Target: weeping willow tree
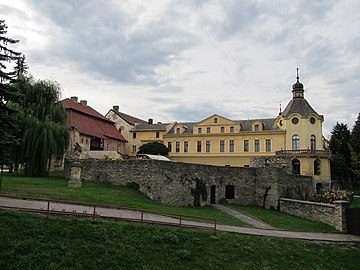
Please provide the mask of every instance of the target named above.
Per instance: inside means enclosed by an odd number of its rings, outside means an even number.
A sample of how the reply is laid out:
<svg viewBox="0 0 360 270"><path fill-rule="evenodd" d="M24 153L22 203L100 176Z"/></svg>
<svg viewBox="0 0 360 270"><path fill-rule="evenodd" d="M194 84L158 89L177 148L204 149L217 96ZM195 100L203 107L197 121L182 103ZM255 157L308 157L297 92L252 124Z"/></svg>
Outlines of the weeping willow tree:
<svg viewBox="0 0 360 270"><path fill-rule="evenodd" d="M25 163L25 174L29 176L47 176L51 165L52 156L57 159L61 159L69 144L69 134L66 122L66 112L59 101L60 87L56 82L44 80L35 81L30 77L20 76L14 85L22 95L21 101L13 106L19 106L18 110L20 111L18 118L20 125L19 129L21 133L21 144L17 150L12 153L18 155L13 158L21 162Z"/></svg>

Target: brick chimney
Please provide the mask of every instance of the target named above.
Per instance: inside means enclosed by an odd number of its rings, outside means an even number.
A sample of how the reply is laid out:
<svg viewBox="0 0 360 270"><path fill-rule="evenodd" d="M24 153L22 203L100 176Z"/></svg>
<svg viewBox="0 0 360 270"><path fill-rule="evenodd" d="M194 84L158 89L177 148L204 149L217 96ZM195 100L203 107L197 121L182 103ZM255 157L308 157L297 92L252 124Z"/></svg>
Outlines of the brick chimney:
<svg viewBox="0 0 360 270"><path fill-rule="evenodd" d="M71 99L72 101L77 102L78 102L78 97L76 96L72 96Z"/></svg>
<svg viewBox="0 0 360 270"><path fill-rule="evenodd" d="M115 105L114 104L113 109L115 112L119 112L119 105Z"/></svg>
<svg viewBox="0 0 360 270"><path fill-rule="evenodd" d="M149 118L148 120L148 124L151 125L153 124L153 119Z"/></svg>
<svg viewBox="0 0 360 270"><path fill-rule="evenodd" d="M80 102L83 106L87 106L87 101L85 100L80 100Z"/></svg>

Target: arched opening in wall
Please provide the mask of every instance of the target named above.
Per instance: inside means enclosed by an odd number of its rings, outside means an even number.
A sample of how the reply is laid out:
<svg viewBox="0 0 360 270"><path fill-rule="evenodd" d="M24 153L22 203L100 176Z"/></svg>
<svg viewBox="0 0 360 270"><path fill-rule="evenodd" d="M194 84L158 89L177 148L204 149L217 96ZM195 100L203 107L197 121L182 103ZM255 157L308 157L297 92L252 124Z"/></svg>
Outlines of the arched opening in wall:
<svg viewBox="0 0 360 270"><path fill-rule="evenodd" d="M210 200L210 204L215 204L216 202L216 186L214 185L212 185L211 188Z"/></svg>
<svg viewBox="0 0 360 270"><path fill-rule="evenodd" d="M226 185L225 190L225 199L235 199L235 187L232 185Z"/></svg>
<svg viewBox="0 0 360 270"><path fill-rule="evenodd" d="M314 175L321 175L321 161L318 159L317 158L314 162Z"/></svg>
<svg viewBox="0 0 360 270"><path fill-rule="evenodd" d="M315 151L316 149L316 137L315 135L311 135L310 140L310 147L311 151Z"/></svg>
<svg viewBox="0 0 360 270"><path fill-rule="evenodd" d="M292 150L299 150L300 148L300 136L296 134L292 136Z"/></svg>
<svg viewBox="0 0 360 270"><path fill-rule="evenodd" d="M316 191L318 195L322 189L322 183L317 183L316 186Z"/></svg>
<svg viewBox="0 0 360 270"><path fill-rule="evenodd" d="M297 159L293 159L292 162L292 174L295 174L300 175L300 167L301 165L299 160Z"/></svg>

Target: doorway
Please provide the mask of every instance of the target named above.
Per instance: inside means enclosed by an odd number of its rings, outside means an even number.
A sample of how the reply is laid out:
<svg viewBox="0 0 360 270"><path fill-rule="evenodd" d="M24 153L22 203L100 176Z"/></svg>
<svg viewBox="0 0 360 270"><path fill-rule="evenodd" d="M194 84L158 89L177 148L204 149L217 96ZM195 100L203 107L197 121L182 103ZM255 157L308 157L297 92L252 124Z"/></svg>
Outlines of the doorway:
<svg viewBox="0 0 360 270"><path fill-rule="evenodd" d="M216 204L216 186L214 185L212 185L211 188L210 200L210 204Z"/></svg>

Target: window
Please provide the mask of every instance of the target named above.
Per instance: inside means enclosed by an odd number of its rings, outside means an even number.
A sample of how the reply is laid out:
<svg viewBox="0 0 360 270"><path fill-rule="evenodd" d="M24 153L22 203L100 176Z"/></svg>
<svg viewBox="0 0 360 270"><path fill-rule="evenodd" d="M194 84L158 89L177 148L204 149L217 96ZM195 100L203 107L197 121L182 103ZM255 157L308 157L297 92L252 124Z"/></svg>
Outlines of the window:
<svg viewBox="0 0 360 270"><path fill-rule="evenodd" d="M214 119L214 123L218 123L218 118L215 117Z"/></svg>
<svg viewBox="0 0 360 270"><path fill-rule="evenodd" d="M226 185L225 190L225 199L235 199L235 187L232 185Z"/></svg>
<svg viewBox="0 0 360 270"><path fill-rule="evenodd" d="M136 136L136 132L133 133L133 137L135 140Z"/></svg>
<svg viewBox="0 0 360 270"><path fill-rule="evenodd" d="M81 140L81 143L85 142L84 141L83 137Z"/></svg>
<svg viewBox="0 0 360 270"><path fill-rule="evenodd" d="M314 175L321 175L321 161L318 159L317 158L314 162Z"/></svg>
<svg viewBox="0 0 360 270"><path fill-rule="evenodd" d="M202 128L198 128L198 133L201 134L202 132Z"/></svg>
<svg viewBox="0 0 360 270"><path fill-rule="evenodd" d="M188 152L188 141L185 141L184 144L184 152Z"/></svg>
<svg viewBox="0 0 360 270"><path fill-rule="evenodd" d="M180 134L180 128L176 128L176 134Z"/></svg>
<svg viewBox="0 0 360 270"><path fill-rule="evenodd" d="M225 142L226 141L222 140L220 142L220 152L225 152Z"/></svg>
<svg viewBox="0 0 360 270"><path fill-rule="evenodd" d="M255 139L254 144L254 151L256 152L260 152L260 140L259 139Z"/></svg>
<svg viewBox="0 0 360 270"><path fill-rule="evenodd" d="M230 132L233 133L234 131L234 127L232 125L230 128Z"/></svg>
<svg viewBox="0 0 360 270"><path fill-rule="evenodd" d="M201 143L201 141L197 141L197 152L201 152L202 141Z"/></svg>
<svg viewBox="0 0 360 270"><path fill-rule="evenodd" d="M244 152L249 152L249 140L244 140Z"/></svg>
<svg viewBox="0 0 360 270"><path fill-rule="evenodd" d="M107 142L107 151L110 151L111 147L111 143L109 142Z"/></svg>
<svg viewBox="0 0 360 270"><path fill-rule="evenodd" d="M292 150L299 150L300 148L300 139L299 135L295 134L294 136L293 134L292 141Z"/></svg>
<svg viewBox="0 0 360 270"><path fill-rule="evenodd" d="M293 117L295 118L292 118L292 122L294 125L298 124L299 120L297 117Z"/></svg>
<svg viewBox="0 0 360 270"><path fill-rule="evenodd" d="M310 142L310 147L311 151L317 150L316 149L316 137L315 135L311 135Z"/></svg>
<svg viewBox="0 0 360 270"><path fill-rule="evenodd" d="M211 142L210 141L206 141L206 152L210 152L211 150Z"/></svg>
<svg viewBox="0 0 360 270"><path fill-rule="evenodd" d="M266 144L266 152L271 152L271 139L267 139L265 140Z"/></svg>
<svg viewBox="0 0 360 270"><path fill-rule="evenodd" d="M176 141L176 152L180 152L180 142L178 141Z"/></svg>
<svg viewBox="0 0 360 270"><path fill-rule="evenodd" d="M207 133L210 133L211 132L211 128L209 127L207 127Z"/></svg>
<svg viewBox="0 0 360 270"><path fill-rule="evenodd" d="M259 125L257 123L254 127L255 131L259 131Z"/></svg>
<svg viewBox="0 0 360 270"><path fill-rule="evenodd" d="M132 152L135 153L136 151L136 145L133 145L132 148Z"/></svg>
<svg viewBox="0 0 360 270"><path fill-rule="evenodd" d="M221 127L221 133L224 133L225 131L225 127Z"/></svg>
<svg viewBox="0 0 360 270"><path fill-rule="evenodd" d="M156 138L159 138L160 137L160 133L158 132L156 132Z"/></svg>
<svg viewBox="0 0 360 270"><path fill-rule="evenodd" d="M172 152L172 143L170 140L168 143L168 151L171 152Z"/></svg>
<svg viewBox="0 0 360 270"><path fill-rule="evenodd" d="M310 123L313 124L315 124L315 120L316 121L314 117L311 117L310 119Z"/></svg>
<svg viewBox="0 0 360 270"><path fill-rule="evenodd" d="M121 147L119 142L117 145L117 152L120 153L120 147Z"/></svg>
<svg viewBox="0 0 360 270"><path fill-rule="evenodd" d="M229 152L234 152L234 140L230 140L229 143Z"/></svg>

